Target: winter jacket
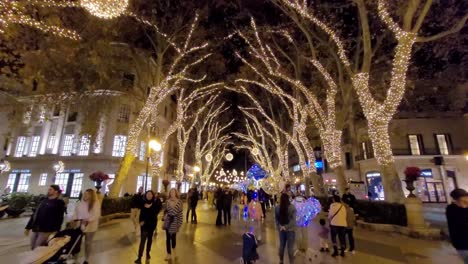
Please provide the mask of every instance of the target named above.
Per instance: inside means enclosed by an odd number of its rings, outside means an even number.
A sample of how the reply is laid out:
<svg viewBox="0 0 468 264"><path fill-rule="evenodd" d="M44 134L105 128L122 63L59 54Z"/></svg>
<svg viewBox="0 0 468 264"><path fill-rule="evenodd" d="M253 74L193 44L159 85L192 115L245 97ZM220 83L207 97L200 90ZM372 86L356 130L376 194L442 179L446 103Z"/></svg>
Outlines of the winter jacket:
<svg viewBox="0 0 468 264"><path fill-rule="evenodd" d="M39 205L34 213L31 217L25 229L31 229L35 232L55 232L60 231L63 220L64 220L65 204L63 200L57 198L53 199L44 199Z"/></svg>
<svg viewBox="0 0 468 264"><path fill-rule="evenodd" d="M347 227L347 217L346 208L342 203L338 203L334 202L330 206L328 217L330 221L330 225L335 226Z"/></svg>
<svg viewBox="0 0 468 264"><path fill-rule="evenodd" d="M88 202L82 201L81 201L76 205L75 210L72 217L71 216L71 220L80 220L88 222L85 226L83 222L82 224L82 228L83 232L96 232L98 228L99 219L101 215L101 204L99 200L96 200L91 210L89 210L89 207Z"/></svg>
<svg viewBox="0 0 468 264"><path fill-rule="evenodd" d="M131 199L131 208L138 208L138 209L142 206L143 200L143 194L142 194L137 193L133 195Z"/></svg>
<svg viewBox="0 0 468 264"><path fill-rule="evenodd" d="M290 204L288 208L288 223L282 227L286 227L284 231L295 231L296 225L296 209L294 205ZM279 222L280 216L280 207L279 205L275 207L275 220L278 227L279 228L281 227L280 220Z"/></svg>
<svg viewBox="0 0 468 264"><path fill-rule="evenodd" d="M177 199L173 201L169 198L166 202L165 218L166 217L170 217L172 220L169 225L169 226L168 230L170 234L174 234L177 233L183 222L183 204L181 200Z"/></svg>
<svg viewBox="0 0 468 264"><path fill-rule="evenodd" d="M249 218L253 219L258 221L261 220L262 215L262 211L260 203L253 200L249 203L248 208L248 212Z"/></svg>
<svg viewBox="0 0 468 264"><path fill-rule="evenodd" d="M230 210L230 209L232 205L233 196L231 192L227 192L227 193L225 192L223 196L223 208L226 210Z"/></svg>
<svg viewBox="0 0 468 264"><path fill-rule="evenodd" d="M189 199L189 205L192 207L196 207L198 203L199 197L199 192L197 190L193 190Z"/></svg>
<svg viewBox="0 0 468 264"><path fill-rule="evenodd" d="M355 227L356 223L356 219L354 211L352 207L346 204L343 205L346 207L346 208L347 228L349 229L353 229Z"/></svg>
<svg viewBox="0 0 468 264"><path fill-rule="evenodd" d="M462 208L457 205L452 203L452 204L448 205L446 209L446 214L449 232L450 239L452 244L455 249L460 250L468 250L468 208Z"/></svg>
<svg viewBox="0 0 468 264"><path fill-rule="evenodd" d="M258 253L257 250L258 245L257 244L257 240L254 234L250 233L244 233L242 237L243 238L242 257L244 261L244 263L250 263L259 259Z"/></svg>
<svg viewBox="0 0 468 264"><path fill-rule="evenodd" d="M152 202L150 207L148 208L147 209L145 205L150 204L147 202L143 203L140 210L139 222L143 222L143 224L142 228L145 229L149 230L153 230L156 228L157 224L157 216L161 210L162 208L162 204L160 200L156 198L156 200Z"/></svg>

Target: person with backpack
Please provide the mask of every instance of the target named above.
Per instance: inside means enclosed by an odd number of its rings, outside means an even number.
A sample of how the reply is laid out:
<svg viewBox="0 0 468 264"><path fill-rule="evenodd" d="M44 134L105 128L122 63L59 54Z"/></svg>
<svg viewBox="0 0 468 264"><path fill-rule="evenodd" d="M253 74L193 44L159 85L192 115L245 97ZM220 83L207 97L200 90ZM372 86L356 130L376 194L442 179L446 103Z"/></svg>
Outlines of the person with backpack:
<svg viewBox="0 0 468 264"><path fill-rule="evenodd" d="M135 260L135 263L140 264L145 246L145 243L147 243L146 248L146 260L149 261L151 257L150 254L152 243L153 236L157 225L157 217L162 208L162 204L159 198L156 198L153 191L150 190L145 193L143 203L140 209L139 222L140 227L141 231L140 230L141 235L137 260Z"/></svg>
<svg viewBox="0 0 468 264"><path fill-rule="evenodd" d="M337 195L333 195L333 202L330 206L328 216L330 223L331 238L333 245L333 252L332 257L338 256L337 237L339 238L340 244L340 254L343 258L345 255L345 235L347 224L347 217L346 208L341 202L341 198Z"/></svg>
<svg viewBox="0 0 468 264"><path fill-rule="evenodd" d="M279 234L280 245L279 246L279 252L280 264L284 263L284 252L286 245L288 249L289 263L294 264L294 253L295 239L296 217L296 210L294 206L290 203L288 194L282 192L280 199L280 205L275 208L275 220L278 228Z"/></svg>

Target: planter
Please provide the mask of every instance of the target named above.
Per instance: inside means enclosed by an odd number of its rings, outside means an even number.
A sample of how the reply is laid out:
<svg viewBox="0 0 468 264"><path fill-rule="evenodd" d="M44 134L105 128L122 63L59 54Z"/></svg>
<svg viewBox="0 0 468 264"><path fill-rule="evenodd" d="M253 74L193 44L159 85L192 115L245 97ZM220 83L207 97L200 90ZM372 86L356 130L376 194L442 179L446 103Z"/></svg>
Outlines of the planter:
<svg viewBox="0 0 468 264"><path fill-rule="evenodd" d="M17 218L18 217L23 213L26 211L23 209L12 209L8 208L5 210L9 217Z"/></svg>
<svg viewBox="0 0 468 264"><path fill-rule="evenodd" d="M411 193L406 197L411 198L416 198L417 196L413 194L413 192L415 189L414 185L414 181L408 180L404 180L406 184L406 189Z"/></svg>

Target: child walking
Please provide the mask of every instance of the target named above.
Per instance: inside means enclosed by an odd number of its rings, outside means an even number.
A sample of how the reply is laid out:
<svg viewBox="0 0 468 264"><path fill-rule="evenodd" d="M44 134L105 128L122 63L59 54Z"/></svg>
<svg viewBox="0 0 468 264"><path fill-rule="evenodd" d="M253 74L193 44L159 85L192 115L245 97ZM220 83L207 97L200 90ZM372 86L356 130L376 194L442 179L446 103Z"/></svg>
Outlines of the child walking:
<svg viewBox="0 0 468 264"><path fill-rule="evenodd" d="M329 228L327 228L325 219L320 219L319 222L320 226L320 230L318 234L320 242L320 252L329 252L329 246L328 242L329 234L330 231Z"/></svg>

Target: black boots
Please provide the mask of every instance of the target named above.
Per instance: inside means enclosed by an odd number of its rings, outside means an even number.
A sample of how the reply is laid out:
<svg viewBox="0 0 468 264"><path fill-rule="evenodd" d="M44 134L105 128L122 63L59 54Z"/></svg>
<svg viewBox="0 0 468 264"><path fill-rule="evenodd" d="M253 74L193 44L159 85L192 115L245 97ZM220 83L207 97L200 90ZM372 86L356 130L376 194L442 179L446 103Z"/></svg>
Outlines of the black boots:
<svg viewBox="0 0 468 264"><path fill-rule="evenodd" d="M345 249L343 248L341 248L340 256L343 257L345 257Z"/></svg>
<svg viewBox="0 0 468 264"><path fill-rule="evenodd" d="M331 256L334 257L338 256L338 250L337 246L333 246L333 252Z"/></svg>

